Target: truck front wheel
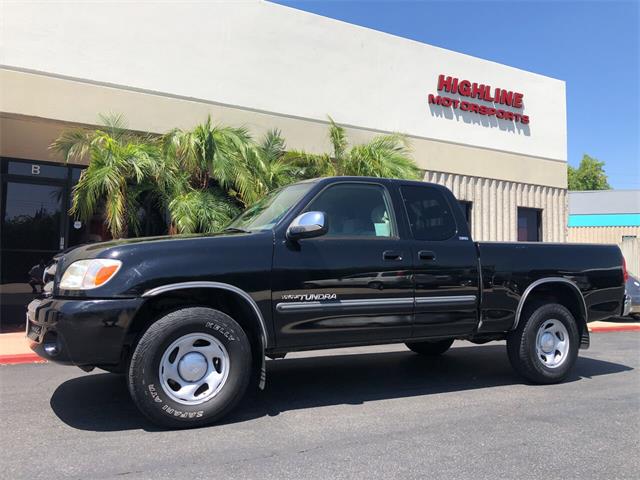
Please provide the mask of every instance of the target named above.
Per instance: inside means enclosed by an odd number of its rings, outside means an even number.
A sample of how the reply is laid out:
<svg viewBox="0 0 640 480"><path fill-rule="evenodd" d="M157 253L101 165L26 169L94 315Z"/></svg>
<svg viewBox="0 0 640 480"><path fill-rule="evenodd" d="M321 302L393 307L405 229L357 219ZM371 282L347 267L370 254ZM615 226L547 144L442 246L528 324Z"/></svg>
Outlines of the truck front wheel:
<svg viewBox="0 0 640 480"><path fill-rule="evenodd" d="M579 334L576 322L570 311L560 304L552 303L543 305L528 310L525 318L522 318L518 327L507 335L507 349L508 357L513 368L522 376L535 383L547 384L560 382L565 379L576 361L579 345Z"/></svg>
<svg viewBox="0 0 640 480"><path fill-rule="evenodd" d="M151 325L141 338L135 349L129 366L128 377L129 390L135 403L142 413L155 423L164 427L181 428L201 426L212 423L230 411L244 395L251 376L251 348L246 334L237 322L222 312L207 307L188 307L169 313Z"/></svg>
<svg viewBox="0 0 640 480"><path fill-rule="evenodd" d="M447 351L450 348L454 341L454 339L446 339L442 340L431 341L409 342L405 345L411 350L416 353L427 356L435 356L440 355Z"/></svg>

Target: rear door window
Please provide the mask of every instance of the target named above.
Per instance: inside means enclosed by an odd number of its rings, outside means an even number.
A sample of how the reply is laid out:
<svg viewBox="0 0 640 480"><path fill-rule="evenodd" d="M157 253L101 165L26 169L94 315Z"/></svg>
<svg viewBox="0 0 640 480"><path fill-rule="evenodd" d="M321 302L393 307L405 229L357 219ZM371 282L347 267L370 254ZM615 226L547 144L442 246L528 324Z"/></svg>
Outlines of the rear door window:
<svg viewBox="0 0 640 480"><path fill-rule="evenodd" d="M401 187L405 208L409 221L412 234L415 239L420 240L440 241L449 239L456 234L457 229L452 210L445 196L437 188L426 186L405 186Z"/></svg>

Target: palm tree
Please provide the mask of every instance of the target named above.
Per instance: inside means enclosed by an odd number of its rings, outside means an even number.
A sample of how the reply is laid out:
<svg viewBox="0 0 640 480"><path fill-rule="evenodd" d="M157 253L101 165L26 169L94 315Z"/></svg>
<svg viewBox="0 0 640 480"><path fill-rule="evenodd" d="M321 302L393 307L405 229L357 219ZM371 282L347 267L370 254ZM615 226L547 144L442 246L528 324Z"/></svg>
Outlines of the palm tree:
<svg viewBox="0 0 640 480"><path fill-rule="evenodd" d="M70 213L87 222L100 207L104 206L105 222L113 238L127 237L131 231L137 232L139 226L138 211L138 201L143 192L164 192L170 188L174 188L177 181L171 168L165 168L157 139L127 130L123 117L119 115L100 116L103 128L93 129L79 128L64 131L51 145L51 149L62 154L66 161L89 159L89 165L83 172L72 193L72 205ZM150 182L155 186L150 188Z"/></svg>
<svg viewBox="0 0 640 480"><path fill-rule="evenodd" d="M251 147L251 137L246 129L212 124L210 115L205 122L196 126L191 130L174 129L164 136L164 155L189 176L189 183L192 188L198 190L208 189L213 183L232 196L236 196L241 203L246 204L246 198L253 196L249 173L243 160L246 150Z"/></svg>
<svg viewBox="0 0 640 480"><path fill-rule="evenodd" d="M268 131L260 141L244 151L243 159L253 188L246 200L250 205L271 191L282 186L292 183L301 178L299 168L287 160L287 154L285 141L278 129Z"/></svg>
<svg viewBox="0 0 640 480"><path fill-rule="evenodd" d="M217 125L208 117L206 121L190 130L174 129L163 136L163 154L165 162L177 170L182 181L175 184L180 188L170 191L167 205L172 223L170 230L182 233L209 233L219 230L244 208L243 207L259 198L247 165L247 159L252 156L253 144L251 138L246 129Z"/></svg>
<svg viewBox="0 0 640 480"><path fill-rule="evenodd" d="M391 134L375 136L370 142L354 146L350 148L345 129L337 124L329 116L329 136L332 147L332 153L313 154L302 151L291 151L286 154L286 158L289 164L298 168L300 176L304 178L339 175L350 176L364 176L411 179L419 178L419 170L410 156L410 151L406 137L400 134Z"/></svg>

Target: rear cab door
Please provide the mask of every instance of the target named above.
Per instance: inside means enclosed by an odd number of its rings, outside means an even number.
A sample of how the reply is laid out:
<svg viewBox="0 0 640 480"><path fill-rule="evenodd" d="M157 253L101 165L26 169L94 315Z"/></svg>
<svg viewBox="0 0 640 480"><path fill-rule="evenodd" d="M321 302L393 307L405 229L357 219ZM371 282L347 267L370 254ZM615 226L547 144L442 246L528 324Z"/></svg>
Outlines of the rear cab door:
<svg viewBox="0 0 640 480"><path fill-rule="evenodd" d="M477 249L471 238L466 221L454 196L449 190L439 185L415 182L400 182L399 189L404 209L404 217L408 224L413 262L412 270L415 292L415 313L412 337L417 338L458 336L471 333L478 327L478 309L480 286Z"/></svg>

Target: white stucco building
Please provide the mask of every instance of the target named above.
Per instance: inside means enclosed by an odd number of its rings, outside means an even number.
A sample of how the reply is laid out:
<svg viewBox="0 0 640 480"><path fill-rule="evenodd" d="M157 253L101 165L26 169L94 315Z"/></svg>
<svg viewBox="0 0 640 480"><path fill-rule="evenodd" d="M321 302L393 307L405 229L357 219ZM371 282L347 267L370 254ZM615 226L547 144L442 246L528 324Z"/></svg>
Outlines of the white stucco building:
<svg viewBox="0 0 640 480"><path fill-rule="evenodd" d="M565 241L567 220L566 179L567 146L565 85L563 81L263 1L247 0L235 2L4 2L1 15L0 88L0 155L2 159L2 222L35 220L37 212L48 211L57 215L44 232L26 242L3 238L3 278L22 266L12 265L19 252L25 253L25 265L80 241L73 222L66 215L70 187L79 175L79 168L66 167L46 148L66 126L97 124L99 113L122 112L132 129L159 134L175 127L189 128L211 115L216 122L248 127L257 137L269 128L280 128L290 148L327 151L327 114L348 128L349 138L358 143L382 132L400 132L408 135L415 159L427 180L448 185L465 204L475 238L483 240L519 240Z"/></svg>

